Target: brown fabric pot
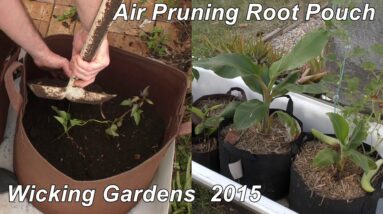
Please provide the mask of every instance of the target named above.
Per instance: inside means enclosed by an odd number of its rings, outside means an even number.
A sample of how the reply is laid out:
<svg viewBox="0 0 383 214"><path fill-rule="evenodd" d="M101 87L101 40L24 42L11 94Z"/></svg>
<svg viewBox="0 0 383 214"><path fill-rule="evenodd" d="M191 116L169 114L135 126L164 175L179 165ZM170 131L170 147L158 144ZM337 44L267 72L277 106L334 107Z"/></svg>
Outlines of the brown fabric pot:
<svg viewBox="0 0 383 214"><path fill-rule="evenodd" d="M38 153L29 140L22 124L22 120L26 101L26 80L43 77L49 73L39 71L33 63L30 57L26 57L22 84L21 88L22 94L17 93L12 83L12 72L23 65L15 63L6 72L6 86L12 105L19 113L15 142L14 167L20 184L24 185L33 184L39 189L50 189L51 185L61 188L68 184L70 189L96 189L94 204L90 207L84 207L79 203L41 203L33 202L34 206L45 213L63 214L68 212L76 214L85 213L126 213L136 205L132 202L126 203L121 202L111 203L105 202L103 196L104 189L109 185L114 184L119 186L120 190L127 189L133 190L148 188L161 161L168 149L171 141L175 138L183 115L183 104L187 86L187 80L185 74L176 69L140 56L111 47L110 52L111 65L98 75L96 82L107 92L121 95L136 94L147 85L151 85L151 97L155 104L157 112L162 116L166 124L166 129L162 149L152 157L133 169L115 176L95 181L77 181L65 175L56 169ZM68 36L59 35L46 38L47 44L53 51L69 58L71 53L71 47L72 37Z"/></svg>
<svg viewBox="0 0 383 214"><path fill-rule="evenodd" d="M16 60L19 54L19 48L17 48L16 44L11 41L4 33L0 31L0 144L2 143L4 134L4 130L6 126L8 109L9 103L8 95L7 95L4 84L4 79L5 71L12 62Z"/></svg>

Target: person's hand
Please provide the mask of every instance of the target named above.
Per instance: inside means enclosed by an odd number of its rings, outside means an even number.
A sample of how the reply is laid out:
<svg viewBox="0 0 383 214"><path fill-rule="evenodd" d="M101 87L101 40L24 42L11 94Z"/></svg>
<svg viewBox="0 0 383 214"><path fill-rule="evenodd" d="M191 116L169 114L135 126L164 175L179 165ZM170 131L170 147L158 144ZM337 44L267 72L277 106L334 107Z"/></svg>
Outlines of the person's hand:
<svg viewBox="0 0 383 214"><path fill-rule="evenodd" d="M75 81L75 86L80 87L84 87L94 82L98 73L102 70L109 65L110 61L109 56L109 47L107 39L102 42L95 56L91 62L87 62L83 60L80 55L82 48L86 41L88 33L82 30L74 35L72 55L72 58L70 62L70 68L74 76L80 80Z"/></svg>
<svg viewBox="0 0 383 214"><path fill-rule="evenodd" d="M65 58L58 55L52 52L49 48L45 48L44 50L36 51L36 53L31 54L32 58L33 58L36 65L41 68L49 70L63 70L65 74L69 77L72 76L72 72L70 69L69 65L69 61Z"/></svg>

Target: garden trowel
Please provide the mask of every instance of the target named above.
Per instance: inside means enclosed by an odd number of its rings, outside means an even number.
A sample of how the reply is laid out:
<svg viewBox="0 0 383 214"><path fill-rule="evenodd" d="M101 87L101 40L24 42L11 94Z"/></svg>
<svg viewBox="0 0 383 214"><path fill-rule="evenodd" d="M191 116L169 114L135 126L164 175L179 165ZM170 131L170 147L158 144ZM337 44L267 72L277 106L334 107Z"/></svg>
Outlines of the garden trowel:
<svg viewBox="0 0 383 214"><path fill-rule="evenodd" d="M35 95L41 98L53 99L58 100L68 99L70 101L79 103L94 104L102 103L111 99L117 95L112 95L104 93L99 93L88 91L82 88L76 87L74 85L75 80L76 82L76 77L71 77L66 87L50 86L36 83L32 83L28 84L29 87ZM99 46L105 37L112 20L120 5L122 1L120 0L103 0L100 6L98 13L94 20L90 31L85 44L81 52L81 56L84 61L90 62L93 58Z"/></svg>

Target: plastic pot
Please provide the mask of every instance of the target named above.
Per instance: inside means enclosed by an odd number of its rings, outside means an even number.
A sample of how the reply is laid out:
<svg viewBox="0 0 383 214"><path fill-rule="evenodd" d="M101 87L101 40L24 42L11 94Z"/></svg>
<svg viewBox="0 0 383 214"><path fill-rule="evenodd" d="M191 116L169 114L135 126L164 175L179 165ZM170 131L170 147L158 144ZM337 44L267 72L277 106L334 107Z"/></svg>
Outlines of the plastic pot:
<svg viewBox="0 0 383 214"><path fill-rule="evenodd" d="M217 142L217 148L213 150L206 152L201 152L193 148L192 151L192 159L208 168L218 172L220 171L219 161L219 157L218 140ZM202 101L209 100L213 100L211 99L222 101L222 102L227 101L231 102L232 101L242 101L246 100L246 95L243 89L236 87L232 87L227 93L223 94L216 94L206 95L196 100L193 104L193 106L198 106ZM197 145L202 144L204 140L203 137L197 136L194 135L194 127L198 124L198 120L193 118L196 117L192 115L192 124L193 128L192 137L192 141L193 147L199 146ZM217 132L216 132L210 136L210 142L214 137L217 141ZM237 96L232 93L236 91L240 93Z"/></svg>
<svg viewBox="0 0 383 214"><path fill-rule="evenodd" d="M219 148L220 158L221 174L242 184L246 185L250 188L255 185L260 185L261 187L260 192L265 196L273 200L278 200L288 195L291 163L294 156L297 152L299 146L302 144L303 132L295 140L291 142L292 146L291 150L287 153L283 154L253 154L248 151L242 150L229 143L224 142L223 137L219 134ZM293 110L292 108L293 104L290 97L287 111L285 111L296 119L302 128L302 123L292 114ZM228 125L232 122L226 121L219 130L223 130ZM275 109L271 109L271 112L278 111L282 111ZM238 171L236 173L232 171Z"/></svg>
<svg viewBox="0 0 383 214"><path fill-rule="evenodd" d="M151 85L151 97L155 104L155 109L165 122L166 128L161 148L156 154L133 169L105 179L89 181L78 181L71 178L59 171L43 158L33 146L27 136L22 123L25 105L27 101L26 92L26 81L47 76L49 72L41 72L34 64L30 56L25 57L24 67L18 63L12 64L6 73L6 87L12 105L18 113L17 131L15 137L14 160L14 168L20 184L24 185L36 185L36 189L50 189L51 185L61 188L68 184L70 189L77 189L81 190L90 189L97 190L92 207L85 207L75 202L44 202L40 203L34 202L34 206L44 213L64 214L70 212L75 214L90 213L126 213L135 206L135 202L121 202L109 203L104 200L103 193L106 187L113 184L122 189L129 189L133 191L139 189L146 189L151 182L158 166L176 135L183 115L183 104L186 92L187 82L185 74L176 69L152 60L114 48L110 48L111 65L97 76L96 84L102 87L105 92L128 96L132 94L138 94L140 90L148 85ZM64 35L57 35L46 38L46 42L53 51L68 58L71 56L72 42L73 37ZM14 86L12 74L18 68L24 68L21 86L21 94L17 92Z"/></svg>
<svg viewBox="0 0 383 214"><path fill-rule="evenodd" d="M8 95L7 95L4 84L4 77L6 68L8 68L10 64L16 60L19 54L19 49L16 44L13 43L4 33L0 31L0 144L2 143L4 134L4 130L6 126L8 109L9 103Z"/></svg>

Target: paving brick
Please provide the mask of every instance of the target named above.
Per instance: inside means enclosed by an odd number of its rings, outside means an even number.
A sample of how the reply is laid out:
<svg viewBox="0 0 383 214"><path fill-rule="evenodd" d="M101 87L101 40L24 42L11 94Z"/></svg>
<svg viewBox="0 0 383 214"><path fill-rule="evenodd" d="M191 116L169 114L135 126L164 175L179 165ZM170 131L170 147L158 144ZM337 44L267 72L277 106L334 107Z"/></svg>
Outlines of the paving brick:
<svg viewBox="0 0 383 214"><path fill-rule="evenodd" d="M75 0L56 0L56 4L60 5L69 6L75 5Z"/></svg>
<svg viewBox="0 0 383 214"><path fill-rule="evenodd" d="M39 2L35 1L23 0L23 2L28 12L32 18L33 19L45 21L49 21L51 17L53 9L53 5L49 3Z"/></svg>
<svg viewBox="0 0 383 214"><path fill-rule="evenodd" d="M148 49L146 45L139 37L121 34L115 33L110 32L109 34L108 32L108 40L110 45L127 51L132 52L139 55L146 56L148 53Z"/></svg>
<svg viewBox="0 0 383 214"><path fill-rule="evenodd" d="M73 34L75 26L75 22L67 22L69 26L64 26L63 23L54 18L52 18L50 22L48 31L47 35L62 34ZM53 14L57 16L62 15L64 12L69 10L70 8L69 6L55 5L54 9Z"/></svg>
<svg viewBox="0 0 383 214"><path fill-rule="evenodd" d="M47 3L53 4L55 0L36 0L34 1ZM30 1L31 0L29 0L29 1Z"/></svg>

